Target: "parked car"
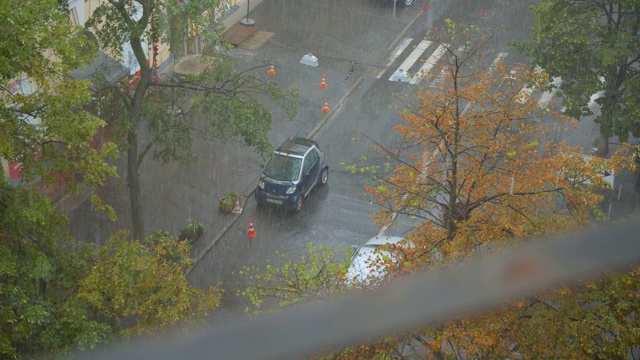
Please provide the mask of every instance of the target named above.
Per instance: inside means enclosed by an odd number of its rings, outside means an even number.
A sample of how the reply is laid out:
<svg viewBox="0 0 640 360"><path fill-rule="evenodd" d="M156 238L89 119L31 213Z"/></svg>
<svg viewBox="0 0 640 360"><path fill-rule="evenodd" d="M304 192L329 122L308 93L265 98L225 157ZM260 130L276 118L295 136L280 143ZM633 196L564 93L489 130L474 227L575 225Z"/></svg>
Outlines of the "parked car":
<svg viewBox="0 0 640 360"><path fill-rule="evenodd" d="M388 263L382 263L394 256L386 247L397 245L404 239L402 237L392 236L385 237L375 237L367 241L364 245L358 246L353 246L354 251L349 262L344 281L347 286L353 288L365 288L374 286L383 279L387 272L391 270L388 266ZM393 258L394 262L398 260Z"/></svg>
<svg viewBox="0 0 640 360"><path fill-rule="evenodd" d="M302 210L303 200L317 185L326 185L328 181L329 168L325 161L325 157L316 141L300 137L290 137L277 147L265 166L261 175L254 195L259 207L268 204L282 206L290 210L298 211Z"/></svg>
<svg viewBox="0 0 640 360"><path fill-rule="evenodd" d="M604 181L612 190L615 186L615 169L611 168L607 165L607 159L600 161L598 168L598 173L594 176ZM585 176L580 170L580 168L575 169L567 169L567 173L569 181L573 184L590 185L592 184L592 179ZM591 155L583 154L581 156L583 161L585 165L590 163L595 157Z"/></svg>
<svg viewBox="0 0 640 360"><path fill-rule="evenodd" d="M615 183L614 181L615 177L615 169L607 167L607 162L605 159L598 175L598 176L608 184L610 188L615 188ZM587 164L591 161L594 157L590 155L586 155L582 154L583 158ZM591 184L591 182L588 178L583 184Z"/></svg>

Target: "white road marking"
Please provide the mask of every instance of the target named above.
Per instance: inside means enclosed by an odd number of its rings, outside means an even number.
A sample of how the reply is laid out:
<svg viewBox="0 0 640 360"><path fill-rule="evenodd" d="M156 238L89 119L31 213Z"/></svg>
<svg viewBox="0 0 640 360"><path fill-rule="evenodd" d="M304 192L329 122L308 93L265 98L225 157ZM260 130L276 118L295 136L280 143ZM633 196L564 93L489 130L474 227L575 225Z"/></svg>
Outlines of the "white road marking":
<svg viewBox="0 0 640 360"><path fill-rule="evenodd" d="M496 64L497 64L502 60L510 54L504 52L500 52L497 56L492 63L492 66L489 71L491 74L496 68Z"/></svg>
<svg viewBox="0 0 640 360"><path fill-rule="evenodd" d="M403 42L398 45L394 54L383 68L378 74L375 78L380 78L387 69L404 51L410 44L413 40L412 38L405 38Z"/></svg>
<svg viewBox="0 0 640 360"><path fill-rule="evenodd" d="M411 84L415 84L419 83L426 74L434 67L437 62L444 54L446 50L446 44L444 44L439 46L436 50L427 60L421 68L413 77L410 82Z"/></svg>
<svg viewBox="0 0 640 360"><path fill-rule="evenodd" d="M554 87L549 91L544 92L541 96L539 100L539 106L542 108L546 108L553 97L554 97L558 90L558 88L562 83L562 81L560 77L555 77L552 79L552 83Z"/></svg>
<svg viewBox="0 0 640 360"><path fill-rule="evenodd" d="M425 50L429 47L432 42L426 40L422 40L411 53L398 68L402 70L407 70L415 63ZM393 81L391 77L388 80Z"/></svg>
<svg viewBox="0 0 640 360"><path fill-rule="evenodd" d="M429 87L434 88L436 87L444 81L445 74L447 70L445 69L447 68L443 68L440 73L436 78L430 85ZM456 54L460 54L465 48L465 46L461 46L456 50Z"/></svg>

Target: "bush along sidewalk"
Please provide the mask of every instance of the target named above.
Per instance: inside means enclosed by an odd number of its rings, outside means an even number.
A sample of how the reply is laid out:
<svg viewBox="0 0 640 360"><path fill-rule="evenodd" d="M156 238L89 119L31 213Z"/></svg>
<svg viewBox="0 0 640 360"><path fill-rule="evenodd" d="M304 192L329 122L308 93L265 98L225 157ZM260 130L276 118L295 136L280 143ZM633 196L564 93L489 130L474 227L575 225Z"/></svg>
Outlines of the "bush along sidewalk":
<svg viewBox="0 0 640 360"><path fill-rule="evenodd" d="M198 240L202 236L204 232L204 228L203 224L197 221L190 219L184 229L183 229L179 238L184 241L184 240L192 242Z"/></svg>

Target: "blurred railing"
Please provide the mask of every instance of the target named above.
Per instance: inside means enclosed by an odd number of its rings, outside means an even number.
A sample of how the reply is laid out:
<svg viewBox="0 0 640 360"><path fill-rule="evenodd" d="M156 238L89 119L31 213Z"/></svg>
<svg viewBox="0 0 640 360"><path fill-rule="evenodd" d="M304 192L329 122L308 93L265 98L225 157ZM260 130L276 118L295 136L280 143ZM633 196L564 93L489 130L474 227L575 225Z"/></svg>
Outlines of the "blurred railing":
<svg viewBox="0 0 640 360"><path fill-rule="evenodd" d="M415 329L462 312L479 310L499 304L504 300L526 296L553 286L572 282L576 279L609 271L624 271L640 263L640 219L605 224L587 232L552 238L536 245L520 247L507 253L485 256L481 260L439 272L424 273L370 293L350 296L321 304L302 305L274 315L253 320L240 320L228 326L220 326L198 332L178 333L142 340L119 347L115 346L80 355L80 358L95 359L283 359L301 357L311 352L360 342L395 331Z"/></svg>

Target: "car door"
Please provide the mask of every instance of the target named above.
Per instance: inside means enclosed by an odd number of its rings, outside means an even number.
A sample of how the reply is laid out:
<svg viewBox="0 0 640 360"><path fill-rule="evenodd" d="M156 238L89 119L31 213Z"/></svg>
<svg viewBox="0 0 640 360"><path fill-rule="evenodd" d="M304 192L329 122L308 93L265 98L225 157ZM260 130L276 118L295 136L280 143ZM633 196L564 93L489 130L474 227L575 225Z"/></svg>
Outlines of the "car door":
<svg viewBox="0 0 640 360"><path fill-rule="evenodd" d="M303 193L306 195L313 187L317 182L318 175L320 166L319 156L317 150L313 147L307 154L304 161L302 174L303 174L302 182L303 184Z"/></svg>

